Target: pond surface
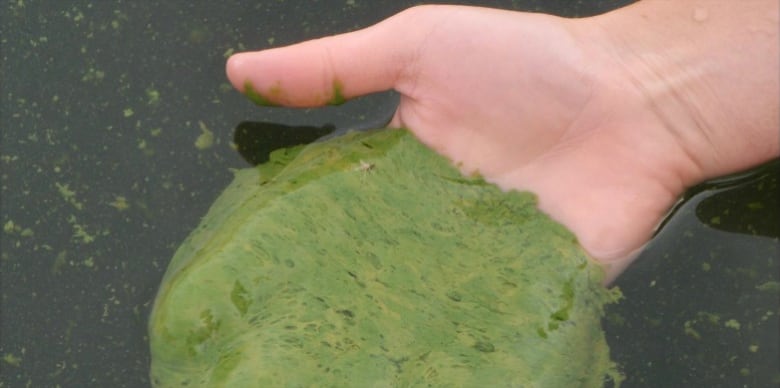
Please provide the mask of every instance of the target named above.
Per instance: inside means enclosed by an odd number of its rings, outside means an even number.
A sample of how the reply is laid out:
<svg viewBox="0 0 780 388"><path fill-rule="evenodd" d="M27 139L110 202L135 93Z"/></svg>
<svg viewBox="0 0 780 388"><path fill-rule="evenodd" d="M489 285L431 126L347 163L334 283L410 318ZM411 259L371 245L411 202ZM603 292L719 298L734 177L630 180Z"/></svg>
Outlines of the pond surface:
<svg viewBox="0 0 780 388"><path fill-rule="evenodd" d="M76 386L83 387L147 387L149 362L146 326L150 305L171 255L232 178L231 170L250 164L231 146L236 142L260 155L275 148L313 140L332 129L380 127L393 111L397 97L386 92L334 108L299 110L257 108L229 86L224 75L224 61L231 52L267 48L368 26L417 2L409 1L222 1L157 2L15 0L2 4L2 56L0 113L2 184L1 250L2 298L0 337L0 387ZM778 379L778 243L777 162L750 178L703 187L682 205L632 268L618 282L627 298L610 310L605 325L614 356L629 376L625 386L769 386ZM621 5L627 1L473 1L464 3L573 16L597 14ZM257 122L284 124L257 126Z"/></svg>

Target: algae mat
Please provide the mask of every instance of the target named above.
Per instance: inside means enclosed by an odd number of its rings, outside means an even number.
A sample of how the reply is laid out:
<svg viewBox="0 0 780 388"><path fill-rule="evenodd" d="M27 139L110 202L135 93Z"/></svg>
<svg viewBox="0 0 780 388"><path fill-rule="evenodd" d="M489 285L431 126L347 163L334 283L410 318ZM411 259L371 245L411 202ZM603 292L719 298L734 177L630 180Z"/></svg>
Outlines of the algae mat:
<svg viewBox="0 0 780 388"><path fill-rule="evenodd" d="M448 161L427 149L405 130L387 129L364 133L352 133L325 142L275 151L264 166L238 171L232 184L222 193L198 227L178 249L163 279L149 323L154 386L225 387L503 387L599 387L616 374L600 324L604 304L615 300L619 293L601 287L602 270L588 260L571 233L538 211L533 194L506 193L480 179L464 178Z"/></svg>

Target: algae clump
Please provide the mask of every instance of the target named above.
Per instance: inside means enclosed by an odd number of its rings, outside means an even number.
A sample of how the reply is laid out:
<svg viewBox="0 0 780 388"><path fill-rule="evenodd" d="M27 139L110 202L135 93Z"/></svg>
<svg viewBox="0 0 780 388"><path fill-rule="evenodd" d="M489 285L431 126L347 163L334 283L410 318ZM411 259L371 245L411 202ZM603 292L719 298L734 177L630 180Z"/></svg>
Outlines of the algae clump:
<svg viewBox="0 0 780 388"><path fill-rule="evenodd" d="M164 277L150 320L151 375L154 386L225 387L440 387L601 387L609 377L619 383L600 324L604 304L614 301L619 293L602 288L603 271L589 260L570 232L538 211L533 194L503 191L479 179L464 178L449 162L426 148L405 130L384 130L349 134L320 143L275 151L266 165L241 171L176 253Z"/></svg>

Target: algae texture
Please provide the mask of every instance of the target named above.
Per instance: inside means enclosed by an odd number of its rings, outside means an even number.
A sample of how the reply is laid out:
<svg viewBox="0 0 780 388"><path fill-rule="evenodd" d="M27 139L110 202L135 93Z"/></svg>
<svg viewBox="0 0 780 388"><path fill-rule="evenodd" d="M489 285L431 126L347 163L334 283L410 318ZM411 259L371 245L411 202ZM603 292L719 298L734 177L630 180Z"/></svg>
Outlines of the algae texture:
<svg viewBox="0 0 780 388"><path fill-rule="evenodd" d="M620 380L600 326L604 305L617 299L620 293L602 288L603 271L589 260L571 233L537 210L535 197L530 193L504 192L478 178L464 177L445 159L424 147L406 130L386 129L346 135L320 143L274 151L267 164L237 172L234 180L174 256L161 285L150 320L152 380L156 387L186 386L193 387L413 387L417 386L488 387L601 387L609 378Z"/></svg>

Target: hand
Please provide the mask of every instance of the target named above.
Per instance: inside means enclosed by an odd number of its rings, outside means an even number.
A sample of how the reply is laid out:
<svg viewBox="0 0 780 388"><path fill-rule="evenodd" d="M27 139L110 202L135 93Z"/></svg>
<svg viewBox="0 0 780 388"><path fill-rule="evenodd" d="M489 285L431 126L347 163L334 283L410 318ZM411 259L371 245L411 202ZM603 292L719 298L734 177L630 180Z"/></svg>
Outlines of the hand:
<svg viewBox="0 0 780 388"><path fill-rule="evenodd" d="M706 178L724 164L704 157L710 130L705 123L682 134L679 126L690 122L700 111L666 108L677 106L660 98L685 90L686 84L653 84L662 74L638 70L631 66L637 55L612 34L637 27L626 21L641 16L644 4L627 8L623 16L612 14L586 19L564 19L546 15L457 6L425 6L412 8L367 29L281 48L233 55L227 63L227 75L235 87L267 103L301 107L315 106L393 88L402 96L391 125L410 129L424 143L454 161L466 173L476 172L505 189L527 190L537 194L540 208L573 231L589 254L607 267L608 277L613 279L630 261L686 187ZM652 50L652 43L641 39L641 50ZM777 148L767 148L762 155L778 154Z"/></svg>

